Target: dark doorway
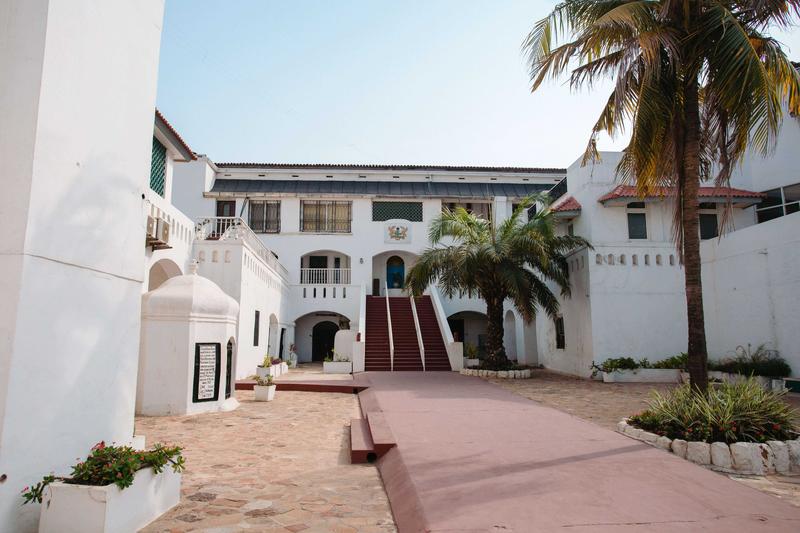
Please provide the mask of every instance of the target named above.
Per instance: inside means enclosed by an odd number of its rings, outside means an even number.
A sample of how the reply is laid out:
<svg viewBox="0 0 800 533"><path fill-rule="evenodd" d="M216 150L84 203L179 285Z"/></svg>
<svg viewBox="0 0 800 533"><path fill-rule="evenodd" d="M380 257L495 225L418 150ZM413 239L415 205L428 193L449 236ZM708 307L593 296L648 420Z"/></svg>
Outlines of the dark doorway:
<svg viewBox="0 0 800 533"><path fill-rule="evenodd" d="M380 296L380 279L376 278L374 280L373 278L372 291L372 296Z"/></svg>
<svg viewBox="0 0 800 533"><path fill-rule="evenodd" d="M279 351L279 357L282 361L283 360L284 346L284 340L286 329L287 328L281 328L280 332Z"/></svg>
<svg viewBox="0 0 800 533"><path fill-rule="evenodd" d="M404 287L405 268L403 259L398 256L392 256L387 261L387 267L386 273L388 289L399 289Z"/></svg>
<svg viewBox="0 0 800 533"><path fill-rule="evenodd" d="M323 361L326 357L331 356L333 351L335 334L339 329L338 325L329 321L324 321L315 325L312 330L312 361Z"/></svg>
<svg viewBox="0 0 800 533"><path fill-rule="evenodd" d="M236 203L235 201L225 201L217 200L216 205L216 217L227 217L227 220L217 220L215 231L211 238L219 238L234 222L232 217L235 217Z"/></svg>
<svg viewBox="0 0 800 533"><path fill-rule="evenodd" d="M226 399L230 397L232 392L232 385L234 378L232 374L233 372L233 368L232 364L233 358L233 344L230 340L227 344L226 367L226 373L225 396Z"/></svg>
<svg viewBox="0 0 800 533"><path fill-rule="evenodd" d="M465 328L463 319L454 319L448 318L448 323L451 331L453 335L453 340L457 342L463 342L464 338L464 330Z"/></svg>
<svg viewBox="0 0 800 533"><path fill-rule="evenodd" d="M314 283L328 283L327 275L328 261L328 256L309 256L309 269L324 269L321 271L312 271L310 275Z"/></svg>

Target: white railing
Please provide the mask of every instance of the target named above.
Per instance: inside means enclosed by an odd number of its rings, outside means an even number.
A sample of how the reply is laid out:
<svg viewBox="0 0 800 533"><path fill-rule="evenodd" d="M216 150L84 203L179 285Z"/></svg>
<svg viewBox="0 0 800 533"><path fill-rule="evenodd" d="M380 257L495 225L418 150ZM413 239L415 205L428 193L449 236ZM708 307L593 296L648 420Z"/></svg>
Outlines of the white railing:
<svg viewBox="0 0 800 533"><path fill-rule="evenodd" d="M347 268L300 268L300 284L341 284L348 285L351 281L351 269Z"/></svg>
<svg viewBox="0 0 800 533"><path fill-rule="evenodd" d="M423 371L425 371L425 354L424 343L422 338L422 334L415 302L413 294L410 298L410 302L418 343Z"/></svg>
<svg viewBox="0 0 800 533"><path fill-rule="evenodd" d="M201 217L196 220L195 229L196 238L200 240L241 240L272 269L285 279L288 279L288 273L286 269L278 260L276 255L264 245L261 240L240 217Z"/></svg>
<svg viewBox="0 0 800 533"><path fill-rule="evenodd" d="M448 356L452 370L457 371L463 369L463 342L454 341L454 339L447 320L447 316L442 305L441 298L438 288L434 285L430 285L427 291L431 298L439 328L445 343Z"/></svg>
<svg viewBox="0 0 800 533"><path fill-rule="evenodd" d="M361 283L360 288L359 315L359 326L358 330L360 339L360 342L365 343L366 338L366 300L367 296L366 287L365 283Z"/></svg>
<svg viewBox="0 0 800 533"><path fill-rule="evenodd" d="M389 338L390 352L390 370L393 371L393 364L394 348L392 326L390 308L388 286L385 280L384 282L385 297L387 316L388 334Z"/></svg>

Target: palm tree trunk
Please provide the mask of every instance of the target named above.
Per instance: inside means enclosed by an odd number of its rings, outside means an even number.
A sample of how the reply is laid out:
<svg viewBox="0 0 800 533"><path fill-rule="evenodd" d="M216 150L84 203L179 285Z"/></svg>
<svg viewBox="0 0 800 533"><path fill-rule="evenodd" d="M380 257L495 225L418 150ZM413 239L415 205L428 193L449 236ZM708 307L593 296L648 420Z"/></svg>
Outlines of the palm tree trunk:
<svg viewBox="0 0 800 533"><path fill-rule="evenodd" d="M499 369L507 367L509 362L506 356L503 344L504 331L503 318L503 299L495 297L486 297L487 309L487 357L486 362L488 367L495 369Z"/></svg>
<svg viewBox="0 0 800 533"><path fill-rule="evenodd" d="M686 83L684 90L684 102L685 132L683 151L684 182L682 204L682 235L688 329L688 368L692 387L700 393L705 393L708 385L707 366L707 351L705 331L701 271L698 201L698 196L700 181L700 131L698 83L694 80Z"/></svg>

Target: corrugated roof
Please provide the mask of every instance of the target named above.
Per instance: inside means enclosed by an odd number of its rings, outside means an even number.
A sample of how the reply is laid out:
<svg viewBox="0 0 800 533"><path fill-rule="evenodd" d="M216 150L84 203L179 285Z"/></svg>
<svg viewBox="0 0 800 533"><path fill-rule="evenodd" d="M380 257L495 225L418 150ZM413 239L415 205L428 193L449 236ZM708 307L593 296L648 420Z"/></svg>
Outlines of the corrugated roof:
<svg viewBox="0 0 800 533"><path fill-rule="evenodd" d="M336 164L314 163L266 163L244 162L226 162L214 163L219 168L265 169L304 170L342 170L385 171L419 171L442 172L487 172L510 173L525 173L566 174L566 168L511 167L497 166L462 166L440 165L416 165L370 164Z"/></svg>
<svg viewBox="0 0 800 533"><path fill-rule="evenodd" d="M375 181L265 180L217 179L211 191L213 193L327 195L363 195L413 197L468 198L490 198L498 196L521 198L534 193L546 191L550 188L550 184L509 183L443 182Z"/></svg>

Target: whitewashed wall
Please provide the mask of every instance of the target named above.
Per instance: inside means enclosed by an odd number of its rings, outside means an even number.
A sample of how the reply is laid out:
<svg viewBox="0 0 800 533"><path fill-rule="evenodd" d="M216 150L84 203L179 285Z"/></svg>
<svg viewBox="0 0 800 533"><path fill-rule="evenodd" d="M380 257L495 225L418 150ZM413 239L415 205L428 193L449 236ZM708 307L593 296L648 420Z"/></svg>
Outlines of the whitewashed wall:
<svg viewBox="0 0 800 533"><path fill-rule="evenodd" d="M99 440L126 442L132 437L137 367L144 231L142 195L148 186L163 1L127 2L4 0L0 16L0 124L13 126L13 134L0 136L0 159L4 166L1 185L8 200L0 206L6 237L0 243L0 292L8 297L0 300L0 471L8 477L0 486L0 527L5 531L36 531L38 506L21 506L20 490L50 472L67 473L69 466Z"/></svg>
<svg viewBox="0 0 800 533"><path fill-rule="evenodd" d="M711 358L724 356L740 345L769 343L770 347L778 350L789 363L795 376L800 376L800 283L800 214L796 213L728 234L720 240L702 242L704 300L709 353Z"/></svg>

